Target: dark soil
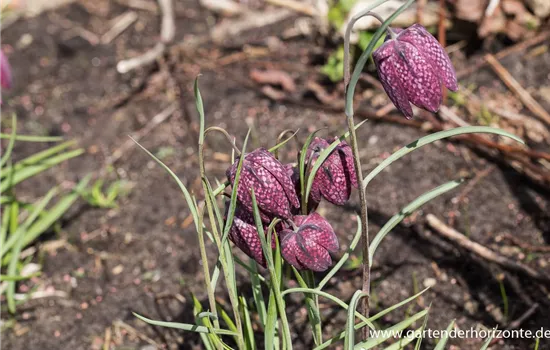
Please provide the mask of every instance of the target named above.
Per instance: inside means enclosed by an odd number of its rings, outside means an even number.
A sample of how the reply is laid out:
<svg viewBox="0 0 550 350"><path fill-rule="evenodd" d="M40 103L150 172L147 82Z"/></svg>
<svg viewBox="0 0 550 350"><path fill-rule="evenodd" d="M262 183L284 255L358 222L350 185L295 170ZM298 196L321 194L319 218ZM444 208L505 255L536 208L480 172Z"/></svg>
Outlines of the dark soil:
<svg viewBox="0 0 550 350"><path fill-rule="evenodd" d="M252 143L256 146L271 146L281 130L301 128L297 139L303 143L308 132L322 127L328 137L345 131L344 114L287 103L277 103L267 98L247 76L253 68L285 67L298 83L304 83L317 68L311 65L324 50L317 41L301 37L282 42L280 48L262 59L238 60L224 66L215 65L217 58L242 51L238 41L219 47L208 45L189 52L174 47L160 62L122 75L116 71L117 61L146 51L158 41L159 17L152 12L138 11L139 21L107 45L94 45L69 31L76 25L96 33L103 33L110 27L109 21L129 9L110 1L82 2L57 9L30 20L19 20L3 32L3 46L13 48L9 58L14 70L15 87L5 94L4 116L17 111L20 129L27 134L59 135L78 140L87 153L19 187L18 194L36 199L57 183L77 181L89 172L98 172L112 153L172 102L179 105L173 116L142 138L141 143L155 154L170 152L163 160L197 196L201 193L196 150L198 127L191 84L199 71L208 124L224 127L241 143L249 126L253 126ZM201 346L195 334L148 326L131 315L133 311L155 319L193 322L191 292L204 301L203 279L196 236L188 218L190 214L175 182L145 154L133 146L121 157L108 177L129 180L134 187L115 210L95 209L81 202L63 222L61 233L48 239L66 239L62 248L44 254L42 275L32 282L69 293L67 298L32 299L18 308L15 326L1 332L5 349L102 349L108 328L117 349L137 349L149 344L161 347L186 349ZM451 201L460 194L460 188L429 203L391 233L379 249L374 264L373 306L376 311L402 300L428 284L435 284L411 310L402 309L381 320L381 325L391 325L410 313L432 304L428 326L432 329L444 329L454 318L459 328L507 326L495 317L494 309L503 310L499 276L504 271L442 240L424 225L424 214L432 213L445 221L454 213L455 227L475 241L548 274L550 270L550 254L526 252L498 238L506 232L532 245L550 245L550 197L547 189L534 186L527 178L496 159L472 151L461 143L438 142L406 156L373 181L368 192L370 224L372 235L395 213L420 194L450 180L478 173L490 167L494 167L457 206ZM537 312L522 323L521 328L535 331L550 326L548 289L520 274L507 271L503 281L509 304L509 321L519 318L529 307L525 296L541 304ZM370 121L359 129L365 169L372 169L392 151L424 135L423 131L391 123ZM195 1L182 1L178 8L176 40L187 40L192 35L204 35L216 18L198 7ZM538 88L549 74L549 52L525 62L519 54L502 61L525 86ZM323 205L320 212L328 218L340 236L344 248L355 231L356 197L346 208ZM207 141L206 159L211 179L224 179L224 170L230 165L226 140L213 133ZM297 348L310 348L305 313L297 298L289 309ZM332 281L329 289L346 300L362 285L359 268L344 273ZM266 48L266 38L277 36L294 21L286 21L238 40ZM505 92L506 88L489 69L484 68L464 81ZM332 304L325 304L326 334L341 330L346 319ZM534 339L496 339L493 349L533 349ZM43 147L35 144L19 143L14 150L19 159ZM452 339L451 343L462 349L478 349L481 339ZM298 146L293 142L282 152L284 161L294 160ZM459 52L457 66L466 66L478 56L466 59ZM31 34L33 43L20 49L21 36ZM249 286L245 272L239 271L243 290ZM539 349L550 349L550 339L542 339ZM424 345L432 349L435 340L425 340ZM132 327L135 331L120 326L117 319ZM3 322L11 317L3 312Z"/></svg>

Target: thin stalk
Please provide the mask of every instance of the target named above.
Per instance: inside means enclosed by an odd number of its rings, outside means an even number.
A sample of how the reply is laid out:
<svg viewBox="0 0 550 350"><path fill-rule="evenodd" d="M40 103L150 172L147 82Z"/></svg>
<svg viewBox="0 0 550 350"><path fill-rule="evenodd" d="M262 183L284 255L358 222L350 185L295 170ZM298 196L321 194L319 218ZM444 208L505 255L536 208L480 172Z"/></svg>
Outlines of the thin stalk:
<svg viewBox="0 0 550 350"><path fill-rule="evenodd" d="M314 310L311 310L312 313L309 315L311 323L313 330L314 341L316 345L320 345L323 341L322 336L322 328L320 315L319 308L319 296L315 294L313 295L305 294L306 298L312 299L314 303ZM315 277L312 271L308 270L304 272L304 278L309 288L315 289Z"/></svg>
<svg viewBox="0 0 550 350"><path fill-rule="evenodd" d="M364 52L363 52L354 68L352 75L350 77L349 54L349 44L351 29L357 20L366 15L373 15L370 11L386 1L381 0L374 3L356 16L350 22L346 30L345 43L345 50L344 75L346 79L345 83L346 89L345 113L350 134L355 169L358 179L363 179L358 145L355 130L353 104L353 98L355 89L362 71L368 59L371 55L375 45L382 36L384 31L388 30L390 23L411 4L415 0L409 0L388 18L375 33ZM363 314L368 318L369 312L370 280L369 231L368 230L368 213L367 206L366 191L361 182L359 185L359 196L361 212L361 232L363 263L363 282L362 291L366 294L362 304ZM369 335L368 329L364 328L361 333L365 341ZM382 19L375 15L375 18ZM390 29L390 35L393 35Z"/></svg>
<svg viewBox="0 0 550 350"><path fill-rule="evenodd" d="M205 245L204 235L202 221L204 217L204 205L200 210L199 215L199 219L201 222L198 226L198 235L200 251L201 259L203 267L203 272L205 277L205 281L208 297L210 309L212 314L217 317L213 317L214 325L214 329L220 329L219 321L217 315L216 301L215 300L214 291L211 284L209 267ZM221 348L221 344L218 344L218 348Z"/></svg>
<svg viewBox="0 0 550 350"><path fill-rule="evenodd" d="M366 295L362 300L362 305L363 315L368 318L369 316L370 281L370 264L369 251L370 247L368 223L368 214L366 192L361 183L358 187L360 206L361 229L363 264L363 278L362 291ZM362 170L357 139L353 117L353 110L351 115L347 115L348 128L350 132L351 145L353 154L355 171L358 179L363 179ZM368 328L362 329L363 335L363 339L368 339Z"/></svg>
<svg viewBox="0 0 550 350"><path fill-rule="evenodd" d="M236 288L232 284L228 269L228 266L224 249L221 243L221 237L218 230L216 217L213 211L213 206L216 204L211 202L209 193L209 189L204 162L204 152L205 124L204 111L202 101L198 87L198 80L195 80L194 90L196 99L196 104L199 115L199 148L198 152L199 162L199 169L205 195L205 199L214 238L218 247L219 257L221 263L225 281L228 287L228 293L233 312L238 333L237 339L237 345L239 349L245 349L245 345L242 328L242 324L240 316L238 299L236 293ZM215 342L218 349L222 348L221 342ZM217 316L217 311L215 307L210 311ZM209 275L204 278L209 279Z"/></svg>

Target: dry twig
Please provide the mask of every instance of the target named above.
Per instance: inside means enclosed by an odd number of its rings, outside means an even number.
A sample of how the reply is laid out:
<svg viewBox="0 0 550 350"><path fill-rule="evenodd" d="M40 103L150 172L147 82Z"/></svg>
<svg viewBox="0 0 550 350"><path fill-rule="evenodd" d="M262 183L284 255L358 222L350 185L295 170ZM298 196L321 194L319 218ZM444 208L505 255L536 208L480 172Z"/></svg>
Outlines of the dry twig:
<svg viewBox="0 0 550 350"><path fill-rule="evenodd" d="M550 282L550 277L543 275L530 267L500 255L480 244L469 239L463 234L448 226L432 214L428 214L426 218L429 226L444 237L452 241L467 250L484 259L510 269L521 273L540 281Z"/></svg>
<svg viewBox="0 0 550 350"><path fill-rule="evenodd" d="M157 126L169 118L177 109L177 104L173 103L165 109L158 114L153 117L144 127L135 133L134 139L139 142L139 140L149 133ZM134 145L134 141L132 139L128 139L108 157L106 161L106 165L110 165L113 164L117 161Z"/></svg>
<svg viewBox="0 0 550 350"><path fill-rule="evenodd" d="M317 12L314 7L306 3L300 1L292 0L266 0L266 2L278 6L285 7L300 13L310 16L316 16Z"/></svg>
<svg viewBox="0 0 550 350"><path fill-rule="evenodd" d="M129 11L117 17L112 21L113 25L106 33L102 35L101 40L101 44L108 44L127 29L133 23L138 19L137 13L133 11Z"/></svg>
<svg viewBox="0 0 550 350"><path fill-rule="evenodd" d="M162 15L161 30L160 37L161 35L161 42L157 43L154 48L151 49L142 55L137 57L118 62L117 67L117 71L122 74L139 67L150 63L154 61L163 54L166 48L166 44L172 41L175 33L174 14L172 0L158 0Z"/></svg>
<svg viewBox="0 0 550 350"><path fill-rule="evenodd" d="M536 115L541 119L550 125L550 115L519 83L500 63L493 55L489 54L485 56L486 60L491 66L495 72L512 91L517 94L520 99L530 111Z"/></svg>

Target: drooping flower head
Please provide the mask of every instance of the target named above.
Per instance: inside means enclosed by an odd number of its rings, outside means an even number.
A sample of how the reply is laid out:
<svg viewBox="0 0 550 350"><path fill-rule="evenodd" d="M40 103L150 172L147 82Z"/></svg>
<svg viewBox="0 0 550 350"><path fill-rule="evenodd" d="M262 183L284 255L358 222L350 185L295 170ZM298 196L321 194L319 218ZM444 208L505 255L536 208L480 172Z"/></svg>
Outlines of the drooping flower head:
<svg viewBox="0 0 550 350"><path fill-rule="evenodd" d="M313 181L310 193L310 200L318 203L323 198L336 205L342 205L347 202L351 194L352 187L358 188L358 184L353 159L353 154L350 146L343 140L331 153L325 160L317 172ZM328 147L333 140L327 140L316 137L311 143L307 151L306 159L310 161L312 167L317 160L321 152Z"/></svg>
<svg viewBox="0 0 550 350"><path fill-rule="evenodd" d="M231 228L228 235L229 239L240 249L247 255L255 260L259 264L265 268L266 266L266 260L262 250L261 241L252 214L244 210L237 206ZM272 244L272 248L275 248L275 239L273 235ZM264 233L267 233L267 225L264 229ZM228 207L226 204L226 216Z"/></svg>
<svg viewBox="0 0 550 350"><path fill-rule="evenodd" d="M284 166L269 152L265 148L260 148L246 155L244 159L239 183L237 191L237 197L240 204L246 208L249 212L253 212L252 201L250 190L253 189L262 218L263 222L269 222L274 217L288 219L292 218L291 207L298 208L300 205L295 189L290 176ZM234 164L228 169L226 173L229 180L233 186L238 166L238 159Z"/></svg>
<svg viewBox="0 0 550 350"><path fill-rule="evenodd" d="M0 85L2 89L7 89L11 88L12 82L11 68L7 59L3 52L0 49ZM0 105L2 102L1 96L0 95Z"/></svg>
<svg viewBox="0 0 550 350"><path fill-rule="evenodd" d="M281 253L286 262L299 269L308 269L314 271L324 271L330 267L333 262L329 253L335 253L339 248L338 240L334 231L330 224L321 216L317 213L313 213L306 216L299 215L294 217L294 222L297 229L284 229L279 234L281 249Z"/></svg>
<svg viewBox="0 0 550 350"><path fill-rule="evenodd" d="M449 57L445 50L433 36L420 24L415 24L403 30L393 30L398 35L388 40L373 53L374 61L377 67L379 76L383 86L390 99L394 104L409 120L413 115L410 103L432 112L437 112L442 102L442 84L452 91L458 91L458 86L456 74Z"/></svg>

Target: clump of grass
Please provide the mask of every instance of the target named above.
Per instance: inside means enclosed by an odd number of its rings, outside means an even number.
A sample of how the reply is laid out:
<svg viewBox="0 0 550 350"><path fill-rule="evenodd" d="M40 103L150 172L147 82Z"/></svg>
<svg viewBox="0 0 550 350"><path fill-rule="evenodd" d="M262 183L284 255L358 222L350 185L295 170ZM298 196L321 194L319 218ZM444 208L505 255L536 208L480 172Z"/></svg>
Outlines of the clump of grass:
<svg viewBox="0 0 550 350"><path fill-rule="evenodd" d="M0 266L2 270L0 277L0 295L6 298L8 311L15 314L17 305L26 299L24 295L16 298L16 288L18 283L40 275L40 271L32 261L32 254L23 254L28 247L44 234L51 231L54 226L58 221L75 203L83 194L97 192L97 185L89 191L87 187L92 175L86 176L78 182L72 190L62 190L58 185L45 193L41 199L30 203L19 200L17 194L16 188L18 184L26 180L39 176L48 170L55 167L84 153L84 149L78 148L74 149L75 141L70 141L59 143L19 161L13 163L13 150L16 142L59 142L64 140L60 137L48 137L17 134L17 121L15 113L12 118L11 134L1 134L1 139L10 139L1 160L0 179L0 203L2 207L2 216L0 232ZM94 205L103 206L113 206L119 191L113 184L106 197L96 194Z"/></svg>

